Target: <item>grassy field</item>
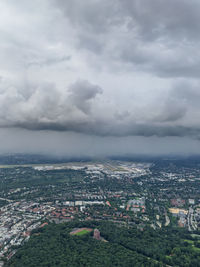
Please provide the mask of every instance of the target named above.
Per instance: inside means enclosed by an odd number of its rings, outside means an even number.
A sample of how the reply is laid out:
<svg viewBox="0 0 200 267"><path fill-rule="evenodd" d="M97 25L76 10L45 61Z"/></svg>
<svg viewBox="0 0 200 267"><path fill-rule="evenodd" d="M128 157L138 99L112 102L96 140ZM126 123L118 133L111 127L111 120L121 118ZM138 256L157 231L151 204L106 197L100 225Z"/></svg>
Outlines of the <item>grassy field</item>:
<svg viewBox="0 0 200 267"><path fill-rule="evenodd" d="M75 229L71 232L69 233L72 235L81 236L86 234L92 231L94 229L88 228L77 228L79 229Z"/></svg>
<svg viewBox="0 0 200 267"><path fill-rule="evenodd" d="M81 231L76 233L75 235L80 236L84 235L90 232L89 230L83 230Z"/></svg>

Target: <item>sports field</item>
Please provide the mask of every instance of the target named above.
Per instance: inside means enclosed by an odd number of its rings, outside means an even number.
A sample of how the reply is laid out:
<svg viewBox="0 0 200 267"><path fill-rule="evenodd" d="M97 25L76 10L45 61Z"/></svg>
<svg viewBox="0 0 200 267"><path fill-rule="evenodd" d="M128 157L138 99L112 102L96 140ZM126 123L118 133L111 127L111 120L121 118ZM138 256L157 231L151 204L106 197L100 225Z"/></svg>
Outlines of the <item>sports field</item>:
<svg viewBox="0 0 200 267"><path fill-rule="evenodd" d="M88 228L77 228L79 229L75 229L71 232L69 233L72 235L82 236L83 235L88 233L92 231L94 229Z"/></svg>

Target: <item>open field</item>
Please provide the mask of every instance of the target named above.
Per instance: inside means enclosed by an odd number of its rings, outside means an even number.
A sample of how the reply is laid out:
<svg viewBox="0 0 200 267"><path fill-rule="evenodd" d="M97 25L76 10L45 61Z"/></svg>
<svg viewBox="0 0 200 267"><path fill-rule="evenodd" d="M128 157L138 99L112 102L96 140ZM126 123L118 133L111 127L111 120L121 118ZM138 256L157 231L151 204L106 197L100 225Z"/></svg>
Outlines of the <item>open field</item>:
<svg viewBox="0 0 200 267"><path fill-rule="evenodd" d="M88 233L91 232L87 230L83 230L75 234L78 236L80 236Z"/></svg>
<svg viewBox="0 0 200 267"><path fill-rule="evenodd" d="M77 229L76 229L71 232L70 231L70 235L74 235L81 236L88 233L92 231L94 229L88 228L79 228Z"/></svg>

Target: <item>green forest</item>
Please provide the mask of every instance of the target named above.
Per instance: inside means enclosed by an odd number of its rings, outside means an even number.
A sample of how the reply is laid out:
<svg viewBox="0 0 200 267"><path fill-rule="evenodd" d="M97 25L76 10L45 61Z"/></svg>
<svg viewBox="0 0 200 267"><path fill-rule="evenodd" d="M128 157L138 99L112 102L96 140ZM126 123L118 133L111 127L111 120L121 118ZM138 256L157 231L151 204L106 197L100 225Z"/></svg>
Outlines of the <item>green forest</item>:
<svg viewBox="0 0 200 267"><path fill-rule="evenodd" d="M75 267L82 266L104 266L108 267L119 266L124 266L128 267L137 266L187 266L189 267L200 266L200 243L198 234L192 235L186 232L182 229L168 229L157 231L147 227L141 230L136 227L129 227L121 226L108 222L74 222L59 224L51 223L43 228L34 230L29 241L25 243L9 261L5 263L5 267L58 267L71 266ZM93 232L80 236L71 236L70 233L75 227L83 227L98 228L102 236L107 242L93 239Z"/></svg>

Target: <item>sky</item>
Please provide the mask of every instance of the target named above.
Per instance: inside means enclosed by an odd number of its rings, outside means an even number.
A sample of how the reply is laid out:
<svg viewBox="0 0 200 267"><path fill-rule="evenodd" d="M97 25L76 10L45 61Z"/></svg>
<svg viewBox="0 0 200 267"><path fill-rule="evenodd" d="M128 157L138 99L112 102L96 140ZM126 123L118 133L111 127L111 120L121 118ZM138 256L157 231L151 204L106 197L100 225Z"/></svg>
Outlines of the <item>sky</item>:
<svg viewBox="0 0 200 267"><path fill-rule="evenodd" d="M55 155L82 156L103 156L137 154L155 155L160 154L198 154L200 150L200 11L200 0L148 0L36 0L32 1L22 0L0 0L0 153L39 153Z"/></svg>

